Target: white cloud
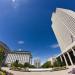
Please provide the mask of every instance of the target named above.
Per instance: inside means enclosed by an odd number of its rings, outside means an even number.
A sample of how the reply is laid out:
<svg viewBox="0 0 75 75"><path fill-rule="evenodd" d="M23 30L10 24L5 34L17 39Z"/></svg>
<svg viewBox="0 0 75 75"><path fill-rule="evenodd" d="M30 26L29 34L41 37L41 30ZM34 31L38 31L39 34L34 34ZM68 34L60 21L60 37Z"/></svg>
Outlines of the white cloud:
<svg viewBox="0 0 75 75"><path fill-rule="evenodd" d="M18 51L21 51L23 49L18 49Z"/></svg>
<svg viewBox="0 0 75 75"><path fill-rule="evenodd" d="M51 45L51 48L59 48L59 45L58 44L55 44Z"/></svg>
<svg viewBox="0 0 75 75"><path fill-rule="evenodd" d="M24 44L24 41L18 41L18 44Z"/></svg>
<svg viewBox="0 0 75 75"><path fill-rule="evenodd" d="M19 3L18 4L17 0L12 0L12 5L14 8L18 8L17 7Z"/></svg>
<svg viewBox="0 0 75 75"><path fill-rule="evenodd" d="M13 3L17 2L15 1L17 0L12 0Z"/></svg>

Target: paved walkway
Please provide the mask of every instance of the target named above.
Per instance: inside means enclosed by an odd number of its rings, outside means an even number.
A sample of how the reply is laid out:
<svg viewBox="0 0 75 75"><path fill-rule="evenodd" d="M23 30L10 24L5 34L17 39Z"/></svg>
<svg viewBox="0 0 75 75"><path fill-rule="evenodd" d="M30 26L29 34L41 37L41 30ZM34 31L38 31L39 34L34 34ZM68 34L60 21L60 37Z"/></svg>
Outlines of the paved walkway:
<svg viewBox="0 0 75 75"><path fill-rule="evenodd" d="M68 74L68 73L70 70L71 69L59 71L49 72L22 72L9 70L9 69L4 67L1 69L3 69L14 74L15 75L75 75L73 74Z"/></svg>

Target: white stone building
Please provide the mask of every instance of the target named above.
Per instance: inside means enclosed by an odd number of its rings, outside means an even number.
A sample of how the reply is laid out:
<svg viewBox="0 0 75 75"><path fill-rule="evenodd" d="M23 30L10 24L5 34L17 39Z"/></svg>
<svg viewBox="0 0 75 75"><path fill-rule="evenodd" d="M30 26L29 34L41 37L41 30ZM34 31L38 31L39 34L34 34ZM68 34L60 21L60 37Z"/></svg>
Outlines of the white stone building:
<svg viewBox="0 0 75 75"><path fill-rule="evenodd" d="M57 39L59 45L61 49L61 54L60 54L55 58L60 58L60 60L64 62L67 66L70 65L74 65L75 63L75 12L74 12L70 10L61 8L57 8L56 10L57 11L52 14L52 20L51 18L52 22L52 28L54 32Z"/></svg>
<svg viewBox="0 0 75 75"><path fill-rule="evenodd" d="M6 56L5 64L10 64L16 61L17 60L20 62L18 63L25 64L23 63L28 63L32 64L32 56L30 52L26 51L16 51L8 53L7 58Z"/></svg>

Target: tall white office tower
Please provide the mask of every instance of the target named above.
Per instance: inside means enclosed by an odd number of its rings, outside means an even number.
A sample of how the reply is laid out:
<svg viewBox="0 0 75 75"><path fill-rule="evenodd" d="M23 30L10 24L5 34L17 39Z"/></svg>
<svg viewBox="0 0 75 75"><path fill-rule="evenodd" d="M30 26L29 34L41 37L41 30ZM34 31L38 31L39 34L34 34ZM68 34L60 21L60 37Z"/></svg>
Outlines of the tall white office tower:
<svg viewBox="0 0 75 75"><path fill-rule="evenodd" d="M54 32L57 39L59 45L61 49L62 54L61 52L60 56L62 56L64 61L65 61L66 65L68 65L68 61L71 62L69 64L73 65L71 64L75 64L75 12L74 12L70 10L61 8L57 8L56 10L57 11L53 13L52 16L51 21L52 19L52 28Z"/></svg>
<svg viewBox="0 0 75 75"><path fill-rule="evenodd" d="M40 68L41 62L39 58L37 56L34 60L34 65L36 68Z"/></svg>

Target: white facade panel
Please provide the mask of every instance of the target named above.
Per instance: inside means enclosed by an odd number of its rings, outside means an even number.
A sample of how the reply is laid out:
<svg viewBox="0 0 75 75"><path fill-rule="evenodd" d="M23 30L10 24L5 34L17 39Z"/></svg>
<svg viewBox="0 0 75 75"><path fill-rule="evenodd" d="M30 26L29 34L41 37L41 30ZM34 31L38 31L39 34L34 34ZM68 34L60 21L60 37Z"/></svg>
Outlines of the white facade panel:
<svg viewBox="0 0 75 75"><path fill-rule="evenodd" d="M60 8L56 10L56 12L55 13L53 13L53 15L52 15L52 28L54 32L62 52L64 52L67 47L73 43L73 41L75 41L75 38L74 38L75 37L75 18L74 17L75 17L75 15L74 15L75 14L73 11L72 13L74 13L74 14L71 14L71 13L67 13L71 11L65 10L65 9L61 9ZM71 15L70 14L71 14ZM74 16L73 16L74 15Z"/></svg>

